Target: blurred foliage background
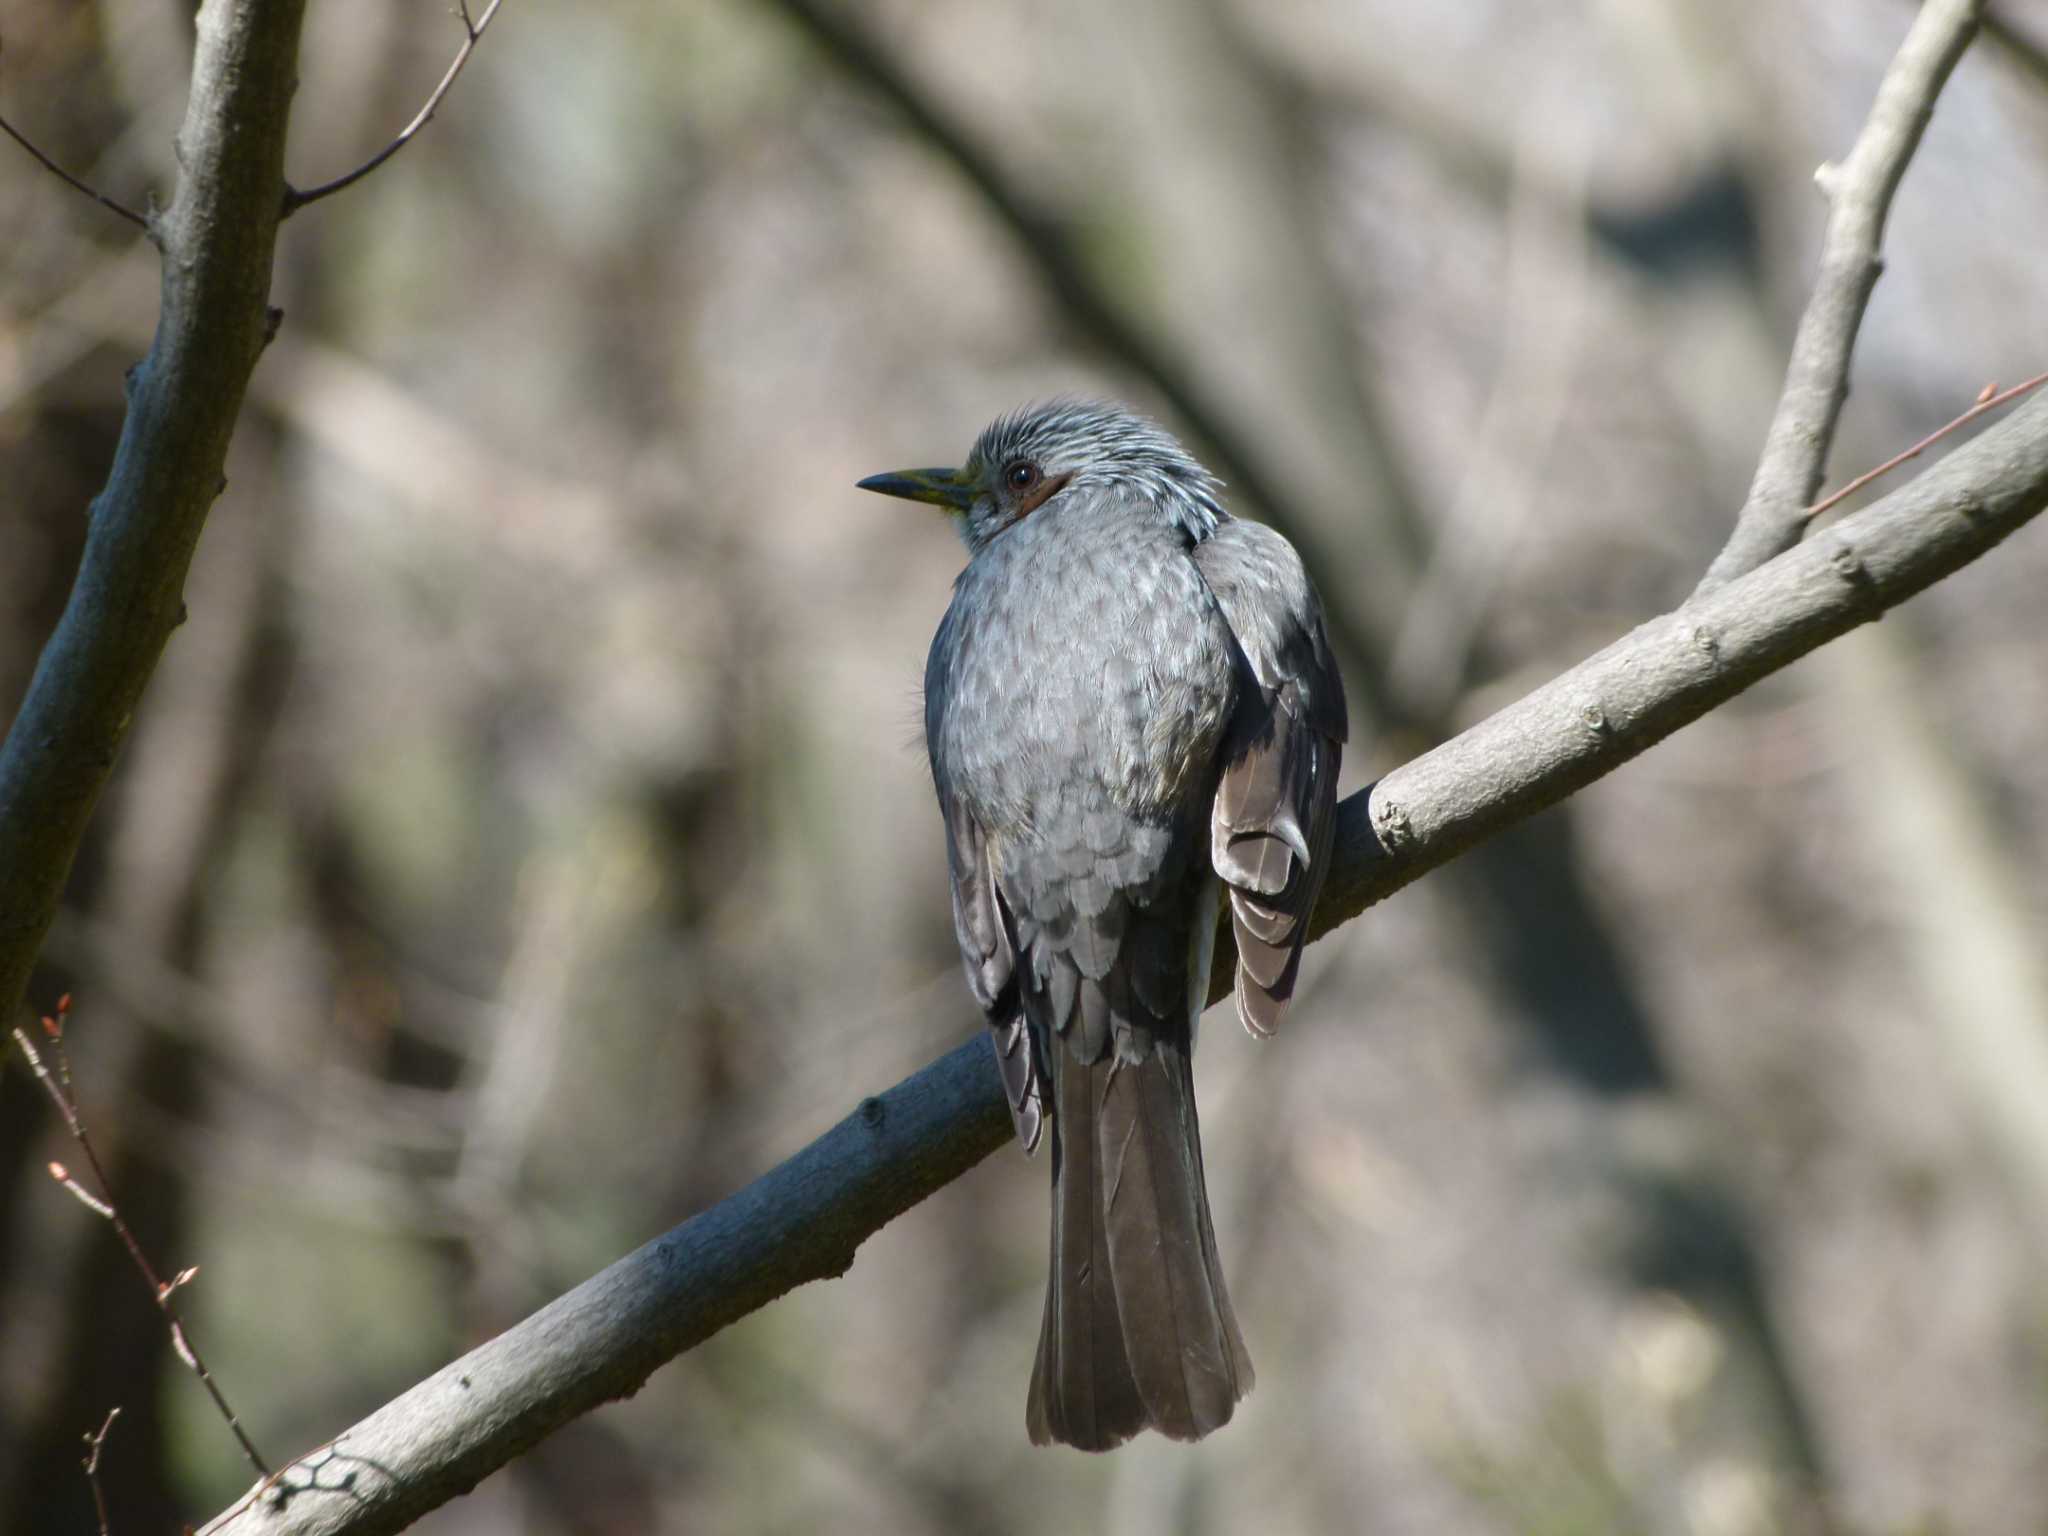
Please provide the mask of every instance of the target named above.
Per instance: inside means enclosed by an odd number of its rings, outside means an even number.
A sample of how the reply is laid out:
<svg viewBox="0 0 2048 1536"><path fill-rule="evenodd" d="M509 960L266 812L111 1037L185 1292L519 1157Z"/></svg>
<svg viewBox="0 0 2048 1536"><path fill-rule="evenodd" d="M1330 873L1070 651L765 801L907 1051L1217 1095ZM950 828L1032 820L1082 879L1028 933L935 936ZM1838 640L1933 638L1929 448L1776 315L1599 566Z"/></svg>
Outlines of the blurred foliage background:
<svg viewBox="0 0 2048 1536"><path fill-rule="evenodd" d="M645 1238L731 1191L970 1029L918 731L916 681L961 552L941 520L851 489L866 472L958 458L990 415L1059 389L1112 394L1156 412L1312 552L1354 683L1350 789L1682 598L1726 533L1761 442L1825 214L1812 171L1847 148L1912 10L1903 0L1443 0L1042 0L958 7L933 0L516 0L422 140L361 186L292 220L279 245L280 337L259 367L177 634L74 879L35 997L73 991L77 1088L129 1216L163 1269L201 1265L186 1305L210 1364L268 1455L305 1449ZM753 1316L422 1523L433 1534L683 1531L2040 1532L2048 1490L2048 973L2043 970L2048 542L2036 531L1316 947L1286 1039L1258 1048L1212 1018L1200 1085L1221 1241L1261 1383L1233 1426L1196 1450L1142 1443L1103 1460L1032 1450L1021 1417L1044 1280L1045 1169L1005 1152L867 1243L851 1273ZM202 1519L252 1480L110 1233L45 1177L71 1150L25 1071L0 1073L0 1534L93 1530L78 1438L121 1405L101 1474L122 1536ZM2048 199L2048 6L2016 2L1958 69L1897 203L1832 479L1840 481L2042 364ZM157 302L154 253L8 147L0 166L0 711L12 711L63 598ZM0 108L62 162L129 202L171 184L190 6L3 0ZM417 109L461 38L438 2L312 6L289 163L308 185L366 158Z"/></svg>

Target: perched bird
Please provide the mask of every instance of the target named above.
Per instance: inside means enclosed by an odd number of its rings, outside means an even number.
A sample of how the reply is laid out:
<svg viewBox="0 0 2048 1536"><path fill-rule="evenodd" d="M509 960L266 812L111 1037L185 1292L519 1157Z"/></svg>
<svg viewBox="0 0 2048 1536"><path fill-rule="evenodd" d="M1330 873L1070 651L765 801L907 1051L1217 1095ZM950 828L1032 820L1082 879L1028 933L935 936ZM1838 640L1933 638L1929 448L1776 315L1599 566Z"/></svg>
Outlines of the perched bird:
<svg viewBox="0 0 2048 1536"><path fill-rule="evenodd" d="M1026 1418L1032 1440L1105 1450L1148 1428L1191 1441L1226 1423L1254 1376L1224 1285L1204 1185L1191 1066L1198 1017L1206 1005L1220 896L1228 894L1237 949L1236 1012L1254 1036L1273 1033L1292 993L1311 909L1327 869L1346 707L1315 590L1292 546L1270 528L1233 518L1218 501L1219 484L1162 429L1114 405L1061 399L998 419L981 434L963 467L875 475L861 488L938 505L952 514L970 555L931 648L925 676L925 733L947 837L955 923L969 985L987 1020L1018 1135L1028 1153L1051 1131L1051 1269Z"/></svg>

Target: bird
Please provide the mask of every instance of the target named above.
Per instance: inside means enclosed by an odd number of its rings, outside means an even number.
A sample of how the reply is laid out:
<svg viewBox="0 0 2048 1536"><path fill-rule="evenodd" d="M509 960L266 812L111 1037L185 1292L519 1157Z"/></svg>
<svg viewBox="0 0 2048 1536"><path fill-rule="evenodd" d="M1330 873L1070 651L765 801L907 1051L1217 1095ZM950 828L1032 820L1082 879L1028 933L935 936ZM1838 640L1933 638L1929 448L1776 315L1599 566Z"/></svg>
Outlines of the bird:
<svg viewBox="0 0 2048 1536"><path fill-rule="evenodd" d="M963 466L872 475L859 488L937 506L950 514L969 554L930 649L923 685L926 745L945 832L954 923L969 988L985 1017L1017 1136L1027 1154L1051 1139L1051 1267L1025 1418L1031 1441L1105 1451L1146 1430L1191 1442L1222 1426L1254 1383L1253 1367L1225 1287L1204 1179L1191 1065L1223 902L1234 930L1236 1015L1254 1037L1273 1035L1293 993L1312 909L1330 864L1337 777L1349 722L1319 596L1296 551L1278 531L1227 512L1218 482L1161 426L1118 405L1064 396L999 417L978 436Z"/></svg>

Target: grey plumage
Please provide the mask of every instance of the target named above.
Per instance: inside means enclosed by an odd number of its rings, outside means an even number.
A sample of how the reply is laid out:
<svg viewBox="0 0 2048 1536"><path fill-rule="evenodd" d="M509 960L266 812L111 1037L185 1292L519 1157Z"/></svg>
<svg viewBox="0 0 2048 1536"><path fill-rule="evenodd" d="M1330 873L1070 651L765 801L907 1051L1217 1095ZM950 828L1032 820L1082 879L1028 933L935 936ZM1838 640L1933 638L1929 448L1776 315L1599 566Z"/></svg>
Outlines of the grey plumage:
<svg viewBox="0 0 2048 1536"><path fill-rule="evenodd" d="M1327 866L1346 707L1312 583L1281 536L1225 512L1214 480L1161 429L1114 406L1064 400L999 419L980 436L964 468L876 476L862 486L953 510L971 555L932 646L925 679L925 730L946 831L956 928L970 989L988 1021L1019 1138L1030 1151L1052 1130L1052 1258L1042 1335L1026 1411L1031 1438L1105 1450L1145 1428L1192 1440L1223 1424L1252 1383L1252 1369L1223 1283L1203 1178L1192 1077L1195 1024L1205 1002L1220 893L1227 893L1239 956L1235 990L1239 1018L1259 1036L1275 1030L1293 988L1310 911Z"/></svg>

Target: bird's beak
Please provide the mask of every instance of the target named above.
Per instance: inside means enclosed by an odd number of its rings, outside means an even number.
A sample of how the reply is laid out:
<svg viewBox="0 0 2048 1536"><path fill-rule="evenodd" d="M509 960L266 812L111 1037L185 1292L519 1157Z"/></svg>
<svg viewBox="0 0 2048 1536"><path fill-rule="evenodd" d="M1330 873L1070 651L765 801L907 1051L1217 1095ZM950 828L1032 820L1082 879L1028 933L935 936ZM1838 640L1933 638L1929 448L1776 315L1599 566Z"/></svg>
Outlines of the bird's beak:
<svg viewBox="0 0 2048 1536"><path fill-rule="evenodd" d="M857 482L859 488L882 494L928 503L952 511L964 513L972 507L977 491L976 483L963 469L935 468L902 471L875 475Z"/></svg>

